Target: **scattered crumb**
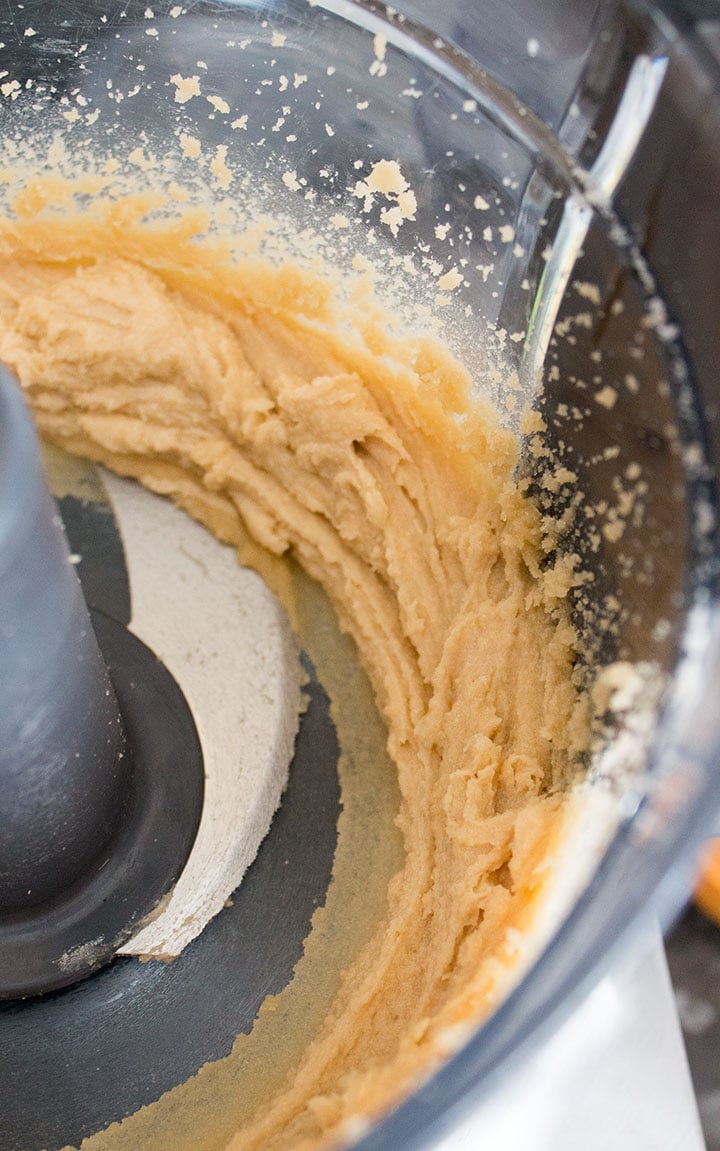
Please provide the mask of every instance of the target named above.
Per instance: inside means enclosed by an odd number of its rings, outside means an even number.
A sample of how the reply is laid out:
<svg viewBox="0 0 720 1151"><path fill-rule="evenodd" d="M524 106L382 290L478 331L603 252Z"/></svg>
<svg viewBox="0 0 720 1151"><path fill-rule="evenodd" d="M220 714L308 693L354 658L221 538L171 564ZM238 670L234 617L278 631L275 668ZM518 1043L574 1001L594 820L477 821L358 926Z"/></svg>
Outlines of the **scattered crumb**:
<svg viewBox="0 0 720 1151"><path fill-rule="evenodd" d="M444 292L452 291L462 283L463 277L461 272L456 268L451 268L437 279L437 284L439 289Z"/></svg>
<svg viewBox="0 0 720 1151"><path fill-rule="evenodd" d="M353 194L364 201L362 210L369 211L372 207L378 194L391 201L392 205L381 212L381 219L390 229L393 235L397 235L398 228L406 220L414 220L417 207L416 198L396 161L380 160L375 163L367 177L357 182L353 190Z"/></svg>
<svg viewBox="0 0 720 1151"><path fill-rule="evenodd" d="M282 174L282 181L287 188L292 191L300 191L301 186L297 178L297 174L295 170L288 170Z"/></svg>
<svg viewBox="0 0 720 1151"><path fill-rule="evenodd" d="M387 44L387 39L382 33L378 33L374 36L373 43L373 47L375 58L372 62L369 69L371 75L380 77L384 77L387 73L387 64L385 60Z"/></svg>
<svg viewBox="0 0 720 1151"><path fill-rule="evenodd" d="M596 392L594 398L597 403L609 410L613 409L617 401L618 395L616 389L607 385Z"/></svg>
<svg viewBox="0 0 720 1151"><path fill-rule="evenodd" d="M215 150L215 154L210 164L210 169L218 184L221 189L227 190L232 182L233 176L231 171L227 165L226 161L228 150L228 145L218 145Z"/></svg>
<svg viewBox="0 0 720 1151"><path fill-rule="evenodd" d="M176 89L174 100L179 104L185 104L193 97L201 95L200 82L200 78L197 74L190 77L184 77L178 73L172 75L170 78Z"/></svg>
<svg viewBox="0 0 720 1151"><path fill-rule="evenodd" d="M179 140L183 154L188 158L193 159L197 159L201 152L201 145L200 140L182 131L179 136Z"/></svg>
<svg viewBox="0 0 720 1151"><path fill-rule="evenodd" d="M144 171L150 170L153 166L153 162L145 156L143 149L141 147L137 147L128 154L128 161L139 168Z"/></svg>
<svg viewBox="0 0 720 1151"><path fill-rule="evenodd" d="M589 282L575 281L573 287L579 296L587 300L598 308L601 304L601 296L600 291L597 285Z"/></svg>
<svg viewBox="0 0 720 1151"><path fill-rule="evenodd" d="M230 105L222 97L215 95L205 97L207 101L217 111L223 114L228 114L230 111Z"/></svg>

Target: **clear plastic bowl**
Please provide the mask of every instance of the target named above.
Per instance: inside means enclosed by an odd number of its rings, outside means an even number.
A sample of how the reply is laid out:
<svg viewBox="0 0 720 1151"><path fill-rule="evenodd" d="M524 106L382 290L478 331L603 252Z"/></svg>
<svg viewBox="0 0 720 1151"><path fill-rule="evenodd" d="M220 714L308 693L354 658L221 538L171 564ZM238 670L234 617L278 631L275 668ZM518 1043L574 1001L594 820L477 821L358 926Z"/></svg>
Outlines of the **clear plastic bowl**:
<svg viewBox="0 0 720 1151"><path fill-rule="evenodd" d="M583 512L568 537L594 575L592 596L573 605L600 659L621 659L662 669L666 685L656 723L636 740L641 763L624 790L623 818L583 894L529 975L456 1057L357 1145L358 1151L423 1147L573 1004L636 923L656 914L667 925L687 895L695 847L720 806L720 629L715 465L720 455L717 366L720 361L720 213L720 72L713 9L619 3L548 4L404 4L402 13L373 0L289 0L273 4L210 2L154 11L143 3L65 5L36 0L0 12L4 145L19 151L60 131L72 153L111 152L140 179L147 156L180 155L178 132L201 142L206 167L181 158L178 169L223 196L243 197L294 220L296 246L308 222L331 213L350 221L340 261L358 253L399 264L408 256L447 286L427 301L447 340L514 423L521 406L488 367L488 348L498 348L518 373L520 399L535 397L538 371L545 370L545 386L537 399L552 445L576 479L550 496L537 489L549 515L558 515L582 491L582 507L602 508L596 532ZM417 201L413 219L386 215L398 198L356 194L378 160L395 160ZM530 451L523 461L531 480L537 480ZM595 776L611 770L601 756Z"/></svg>

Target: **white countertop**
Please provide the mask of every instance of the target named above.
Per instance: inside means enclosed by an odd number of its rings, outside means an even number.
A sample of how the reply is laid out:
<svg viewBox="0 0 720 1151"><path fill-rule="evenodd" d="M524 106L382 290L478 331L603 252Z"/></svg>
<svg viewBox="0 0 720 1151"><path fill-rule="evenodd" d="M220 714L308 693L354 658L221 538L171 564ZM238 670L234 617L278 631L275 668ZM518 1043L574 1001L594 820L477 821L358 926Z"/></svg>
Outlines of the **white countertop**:
<svg viewBox="0 0 720 1151"><path fill-rule="evenodd" d="M549 1041L510 1072L501 1087L452 1133L436 1145L436 1151L685 1151L701 1151L705 1148L659 928L644 928L630 948Z"/></svg>

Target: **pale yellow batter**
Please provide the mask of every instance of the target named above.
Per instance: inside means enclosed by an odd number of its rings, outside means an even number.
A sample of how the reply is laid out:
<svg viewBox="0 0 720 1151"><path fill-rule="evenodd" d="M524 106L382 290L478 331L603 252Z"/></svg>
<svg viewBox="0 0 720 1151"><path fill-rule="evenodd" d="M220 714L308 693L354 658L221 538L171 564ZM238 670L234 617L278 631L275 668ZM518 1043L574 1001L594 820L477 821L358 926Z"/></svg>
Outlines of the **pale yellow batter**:
<svg viewBox="0 0 720 1151"><path fill-rule="evenodd" d="M571 574L558 568L541 575L539 515L512 480L518 445L486 408L469 404L467 375L440 344L417 336L391 338L375 318L334 310L331 285L296 268L248 260L234 265L220 242L195 243L192 217L149 228L137 220L144 203L130 199L67 217L43 212L44 192L24 196L21 217L0 222L0 356L18 374L42 429L52 440L167 494L271 576L276 557L291 553L328 592L344 629L355 639L388 729L388 748L399 777L405 864L390 884L385 921L345 976L334 1006L289 1082L229 1144L236 1151L314 1148L353 1132L353 1118L384 1109L441 1059L461 1033L497 1003L522 960L521 934L530 930L546 878L545 861L558 841L566 817L563 792L574 775L583 714L571 678L574 636L562 607Z"/></svg>

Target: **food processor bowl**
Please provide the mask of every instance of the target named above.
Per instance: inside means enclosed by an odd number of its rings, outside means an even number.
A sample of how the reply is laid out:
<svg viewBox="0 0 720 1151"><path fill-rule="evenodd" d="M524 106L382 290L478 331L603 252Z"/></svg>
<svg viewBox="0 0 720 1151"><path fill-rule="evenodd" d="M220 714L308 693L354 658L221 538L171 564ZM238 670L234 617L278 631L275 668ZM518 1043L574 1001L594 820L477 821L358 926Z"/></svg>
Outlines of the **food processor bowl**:
<svg viewBox="0 0 720 1151"><path fill-rule="evenodd" d="M274 4L203 1L184 6L88 3L79 9L31 0L0 13L4 167L74 170L102 162L109 177L185 189L191 203L211 199L210 234L246 214L259 252L363 272L373 266L375 288L400 321L436 331L471 371L478 397L489 397L524 444L518 469L543 511L548 554L571 553L588 578L572 591L572 612L585 642L589 677L607 665L628 670L633 688L625 702L605 713L589 780L612 797L617 817L609 842L540 958L507 1000L440 1070L356 1143L357 1151L426 1147L574 1003L639 923L656 914L667 926L686 898L697 845L720 807L720 715L713 704L720 682L716 463L720 455L717 367L720 355L717 193L720 188L720 68L714 6L596 2L568 6L519 0L499 5L404 3L400 9L371 0L283 0Z"/></svg>

